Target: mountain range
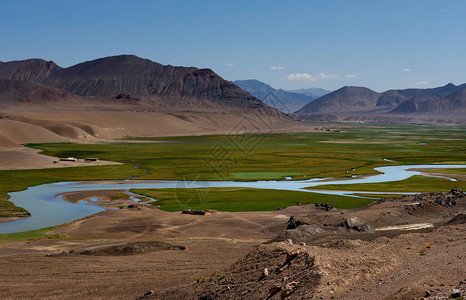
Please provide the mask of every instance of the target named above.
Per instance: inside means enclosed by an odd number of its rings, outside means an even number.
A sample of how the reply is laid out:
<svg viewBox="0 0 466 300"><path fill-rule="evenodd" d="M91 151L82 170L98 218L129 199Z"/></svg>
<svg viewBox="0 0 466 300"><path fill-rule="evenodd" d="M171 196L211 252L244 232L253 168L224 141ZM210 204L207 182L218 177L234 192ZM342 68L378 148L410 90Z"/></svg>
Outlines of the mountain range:
<svg viewBox="0 0 466 300"><path fill-rule="evenodd" d="M301 88L303 89L292 90L288 90L288 92L299 94L302 94L313 97L315 99L316 99L325 95L332 92L321 88Z"/></svg>
<svg viewBox="0 0 466 300"><path fill-rule="evenodd" d="M413 89L391 90L381 93L376 92L364 87L359 87L347 86L325 95L297 110L295 114L415 114L443 114L462 113L466 112L466 83L458 86L450 83L442 87L426 89Z"/></svg>
<svg viewBox="0 0 466 300"><path fill-rule="evenodd" d="M225 80L209 69L200 69L192 67L176 67L169 65L164 65L132 55L119 55L85 62L66 68L62 68L53 62L40 59L31 59L20 61L0 62L0 105L4 107L10 105L12 101L21 101L25 102L38 101L44 105L53 99L71 100L89 102L89 98L95 103L112 101L116 104L121 104L123 100L134 105L152 105L196 109L207 109L211 108L231 110L238 109L242 110L259 109L265 112L276 113L276 111L234 84Z"/></svg>
<svg viewBox="0 0 466 300"><path fill-rule="evenodd" d="M233 81L233 83L252 95L263 101L266 104L286 113L292 113L321 96L330 92L325 90L316 88L296 90L297 91L287 91L280 89L275 89L268 85L260 81L253 79L249 80L243 80Z"/></svg>
<svg viewBox="0 0 466 300"><path fill-rule="evenodd" d="M342 120L327 116L363 116L363 120L368 120L368 116L383 116L383 122L389 122L397 116L405 116L403 122L411 122L410 118L423 115L437 116L456 115L463 120L466 110L466 83L458 86L451 83L439 88L391 90L379 93L364 87L347 86L332 92L316 88L291 91L277 90L266 84L256 80L245 80L232 82L225 80L209 69L200 69L193 67L179 67L164 65L132 55L120 55L83 62L67 68L62 68L53 62L40 59L31 59L20 61L0 62L0 110L90 110L161 111L174 110L179 111L242 112L258 112L286 118L280 111L293 115L300 120ZM325 117L315 119L316 115ZM438 124L444 122L440 118Z"/></svg>

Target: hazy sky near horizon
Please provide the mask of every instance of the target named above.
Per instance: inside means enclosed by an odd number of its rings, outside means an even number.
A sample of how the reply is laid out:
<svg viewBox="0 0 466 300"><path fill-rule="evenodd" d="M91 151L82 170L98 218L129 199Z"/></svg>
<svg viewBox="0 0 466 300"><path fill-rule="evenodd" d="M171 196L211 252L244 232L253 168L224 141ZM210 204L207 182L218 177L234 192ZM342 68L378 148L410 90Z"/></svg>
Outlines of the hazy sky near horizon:
<svg viewBox="0 0 466 300"><path fill-rule="evenodd" d="M137 1L69 1L1 0L0 5L2 16L0 23L0 61L21 60L31 58L41 58L54 61L64 68L83 61L119 54L132 54L164 64L211 68L226 80L257 79L277 88L290 89L317 87L334 90L346 85L365 86L378 91L396 88L421 88L441 86L450 82L457 84L466 83L466 1L462 0L400 0L380 1L344 0L242 1Z"/></svg>

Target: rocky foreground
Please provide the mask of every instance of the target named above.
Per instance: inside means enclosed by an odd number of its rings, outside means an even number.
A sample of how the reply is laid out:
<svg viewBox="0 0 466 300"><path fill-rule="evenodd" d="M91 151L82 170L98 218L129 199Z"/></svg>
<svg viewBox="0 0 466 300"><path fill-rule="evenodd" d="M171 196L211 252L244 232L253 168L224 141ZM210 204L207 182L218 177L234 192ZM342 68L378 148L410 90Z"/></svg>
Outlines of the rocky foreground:
<svg viewBox="0 0 466 300"><path fill-rule="evenodd" d="M437 225L425 226L413 234L408 231L398 232L396 226L392 226L391 230L381 230L355 216L347 218L337 225L313 223L313 215L297 217L292 216L288 221L286 230L267 243L260 245L255 249L226 269L207 277L198 278L196 282L182 290L171 291L158 295L150 292L141 298L153 297L162 299L166 297L204 299L443 299L465 296L466 287L464 258L466 254L464 245L466 216L464 212L454 213L448 209L464 207L465 196L462 190L455 188L448 193L426 193L394 199L384 199L371 206L377 206L387 202L397 203L399 208L410 215L416 215L420 218L429 219L437 217ZM330 205L316 205L316 208L329 212L335 209ZM326 236L333 239L328 242L318 243ZM456 214L446 221L438 218L447 217L452 214ZM400 225L400 230L408 228Z"/></svg>
<svg viewBox="0 0 466 300"><path fill-rule="evenodd" d="M465 227L464 223L457 226L444 226L429 233L416 233L404 234L392 239L383 237L373 241L351 240L337 240L317 246L298 245L280 242L260 246L226 270L198 280L184 291L161 293L160 299L167 297L186 297L190 299L406 299L446 299L455 292L464 296L465 289L464 246L464 231Z"/></svg>
<svg viewBox="0 0 466 300"><path fill-rule="evenodd" d="M184 214L180 212L168 212L149 206L130 206L126 209L108 210L85 219L61 226L50 232L57 238L0 244L0 298L101 298L124 299L140 298L167 299L444 299L458 295L464 297L466 268L465 263L466 198L461 190L453 189L448 193L426 193L382 200L362 208L351 210L336 209L329 205L298 205L275 211L263 212L220 212L213 214ZM104 197L106 193L95 191L95 195L86 194L82 197Z"/></svg>

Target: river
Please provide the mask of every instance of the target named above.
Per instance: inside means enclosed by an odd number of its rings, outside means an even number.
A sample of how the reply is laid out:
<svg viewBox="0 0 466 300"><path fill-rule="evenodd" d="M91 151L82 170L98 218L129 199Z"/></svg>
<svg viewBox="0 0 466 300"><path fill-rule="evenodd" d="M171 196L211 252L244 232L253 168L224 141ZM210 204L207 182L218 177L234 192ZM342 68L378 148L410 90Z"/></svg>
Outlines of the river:
<svg viewBox="0 0 466 300"><path fill-rule="evenodd" d="M90 203L70 203L63 200L58 194L70 192L97 190L115 190L175 188L222 187L236 187L313 192L304 188L328 184L378 183L403 180L415 175L420 175L421 173L411 169L460 168L466 168L466 165L401 165L399 166L389 166L374 168L382 173L368 177L340 180L329 178L319 178L297 181L292 180L243 182L233 181L199 181L191 182L169 181L133 181L129 180L106 182L59 182L34 186L22 191L9 193L11 201L17 206L22 207L31 213L30 217L6 223L0 223L0 233L8 233L26 231L53 226L73 221L102 211L106 208ZM338 191L319 191L319 193L341 195L347 195L350 193Z"/></svg>

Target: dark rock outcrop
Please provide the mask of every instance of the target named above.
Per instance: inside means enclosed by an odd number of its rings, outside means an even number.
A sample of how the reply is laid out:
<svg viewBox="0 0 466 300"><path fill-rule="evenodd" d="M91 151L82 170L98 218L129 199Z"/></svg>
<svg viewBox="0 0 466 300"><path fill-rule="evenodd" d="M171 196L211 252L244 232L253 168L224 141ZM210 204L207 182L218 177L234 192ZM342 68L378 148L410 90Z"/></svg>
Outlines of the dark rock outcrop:
<svg viewBox="0 0 466 300"><path fill-rule="evenodd" d="M151 209L155 207L149 204L135 203L132 204L128 205L127 208L130 209L142 210L147 209Z"/></svg>
<svg viewBox="0 0 466 300"><path fill-rule="evenodd" d="M363 221L357 217L348 217L350 218L345 218L344 221L338 226L344 228L354 230L360 232L373 232L373 229L371 225L366 222Z"/></svg>
<svg viewBox="0 0 466 300"><path fill-rule="evenodd" d="M460 188L455 187L447 193L438 193L434 192L424 193L418 194L413 197L411 196L404 196L399 199L402 202L406 200L412 202L404 205L405 209L408 213L413 214L419 211L433 209L441 207L450 208L456 205L458 200L465 197L464 193Z"/></svg>
<svg viewBox="0 0 466 300"><path fill-rule="evenodd" d="M100 256L111 255L131 255L140 254L157 251L166 250L185 250L184 246L173 245L163 242L155 241L157 242L134 242L120 245L105 247L88 249L80 252L76 252L77 254L86 255L96 255Z"/></svg>
<svg viewBox="0 0 466 300"><path fill-rule="evenodd" d="M320 281L321 276L314 262L314 258L305 252L293 251L288 251L277 247L273 245L263 245L236 262L229 268L220 274L215 274L208 278L199 279L197 283L184 293L184 296L191 299L310 299ZM262 276L266 267L268 276ZM178 293L176 298L182 298L182 293Z"/></svg>
<svg viewBox="0 0 466 300"><path fill-rule="evenodd" d="M328 203L321 203L323 204L316 203L315 206L316 207L326 211L330 211L334 209L334 206Z"/></svg>
<svg viewBox="0 0 466 300"><path fill-rule="evenodd" d="M296 218L298 217L291 216L287 223L288 224L286 228L287 230L291 229L295 229L300 226L303 225L309 225L310 223L306 221L301 218Z"/></svg>
<svg viewBox="0 0 466 300"><path fill-rule="evenodd" d="M466 223L466 214L462 213L459 213L447 222L446 221L445 225L457 225Z"/></svg>

